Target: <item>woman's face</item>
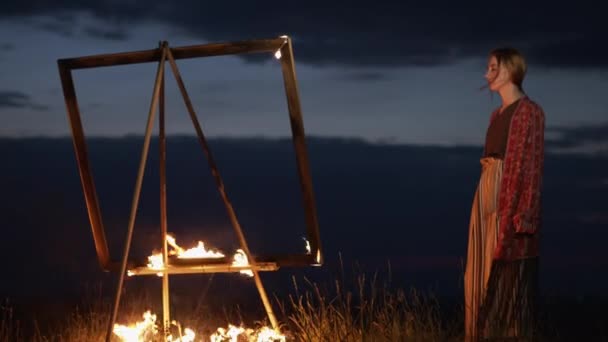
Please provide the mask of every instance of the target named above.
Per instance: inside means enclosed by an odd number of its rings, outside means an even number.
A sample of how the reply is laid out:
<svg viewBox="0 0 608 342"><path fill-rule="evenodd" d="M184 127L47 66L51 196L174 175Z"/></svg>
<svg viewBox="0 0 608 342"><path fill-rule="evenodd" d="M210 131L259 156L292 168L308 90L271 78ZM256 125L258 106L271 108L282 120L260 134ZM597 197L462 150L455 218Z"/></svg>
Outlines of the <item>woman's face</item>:
<svg viewBox="0 0 608 342"><path fill-rule="evenodd" d="M487 71L486 72L485 77L488 83L489 88L493 91L497 91L505 85L510 82L510 75L507 69L503 66L499 65L497 60L495 56L491 56L488 61Z"/></svg>

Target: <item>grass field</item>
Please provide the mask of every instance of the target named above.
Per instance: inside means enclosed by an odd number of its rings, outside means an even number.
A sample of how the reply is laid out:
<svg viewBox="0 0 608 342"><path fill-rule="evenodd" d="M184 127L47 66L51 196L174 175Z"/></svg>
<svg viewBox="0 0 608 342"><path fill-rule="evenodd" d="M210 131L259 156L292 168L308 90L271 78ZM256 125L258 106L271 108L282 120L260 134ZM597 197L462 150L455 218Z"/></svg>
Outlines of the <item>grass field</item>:
<svg viewBox="0 0 608 342"><path fill-rule="evenodd" d="M293 288L290 295L274 298L275 311L281 323L281 331L289 341L463 341L463 316L461 306L457 305L442 306L442 301L431 294L411 289L391 288L389 279L381 279L375 274L358 273L351 281L345 282L340 275L332 282L320 284L311 282L304 278L293 278ZM5 301L0 310L0 342L103 341L111 307L109 299L91 295L78 306L55 309L39 309L39 314L33 314L11 305L11 301ZM543 297L539 341L608 341L608 316L604 309L608 301L604 298ZM242 325L255 330L268 325L263 314L253 317L240 309L237 305L214 310L193 300L193 305L181 307L174 315L179 316L179 327L182 333L187 326L196 333L195 341L210 341L210 337L220 327L228 328L228 324ZM146 291L125 294L119 315L119 324L131 324L142 320L143 311L150 310L158 315L162 313L158 298ZM148 334L145 341L160 341L160 334ZM173 336L178 336L178 326L173 326ZM240 339L234 341L258 341L244 338L242 334ZM232 341L229 339L217 339L213 341Z"/></svg>

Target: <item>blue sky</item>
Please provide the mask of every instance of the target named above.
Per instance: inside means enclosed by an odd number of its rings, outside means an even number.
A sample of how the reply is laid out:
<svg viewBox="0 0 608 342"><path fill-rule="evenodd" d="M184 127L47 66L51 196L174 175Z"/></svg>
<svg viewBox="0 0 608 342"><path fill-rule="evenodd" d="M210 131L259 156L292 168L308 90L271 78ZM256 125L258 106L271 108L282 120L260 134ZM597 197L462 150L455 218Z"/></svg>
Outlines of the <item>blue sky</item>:
<svg viewBox="0 0 608 342"><path fill-rule="evenodd" d="M265 3L257 7L245 4L231 16L221 16L231 9L218 3L207 9L193 2L190 7L152 2L144 6L133 2L38 2L31 6L8 2L0 19L0 135L13 137L70 135L56 63L58 58L149 49L166 39L173 47L254 38L273 38L282 33L293 37L297 73L306 132L310 135L359 137L371 141L446 145L483 143L490 111L499 104L499 98L479 89L482 85L486 55L491 47L507 44L518 47L530 56L529 72L524 84L527 94L545 108L548 140L576 130L578 143L566 144L569 149L592 144L605 152L608 145L602 137L583 142L588 131L608 132L608 78L605 48L599 44L590 47L590 42L607 30L593 9L582 5L569 10L557 8L541 15L535 15L540 8L531 7L530 13L507 10L503 13L443 5L454 14L448 17L431 9L392 3L354 3L349 7L291 5L281 8ZM179 66L208 136L284 136L289 134L286 105L279 64L269 55L260 58L224 57L179 61ZM121 136L127 134L143 134L156 65L148 64L75 71L74 77L86 134L100 136ZM167 89L168 133L189 134L194 133L174 81L169 79ZM502 20L514 14L522 15L518 27L506 26ZM487 17L496 14L496 22L488 22ZM270 7L277 15L268 14Z"/></svg>

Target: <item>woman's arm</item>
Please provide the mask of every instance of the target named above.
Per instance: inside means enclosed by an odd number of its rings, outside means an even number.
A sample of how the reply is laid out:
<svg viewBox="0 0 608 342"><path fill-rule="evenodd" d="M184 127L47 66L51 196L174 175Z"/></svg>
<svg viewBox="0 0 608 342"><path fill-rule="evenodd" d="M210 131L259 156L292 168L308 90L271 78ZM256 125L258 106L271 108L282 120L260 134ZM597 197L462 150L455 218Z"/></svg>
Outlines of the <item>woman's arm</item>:
<svg viewBox="0 0 608 342"><path fill-rule="evenodd" d="M513 229L516 234L535 234L540 224L540 194L542 182L542 176L544 157L544 113L541 107L532 102L527 106L523 107L517 124L512 127L514 136L514 145L510 152L509 160L511 171L509 186L513 197Z"/></svg>

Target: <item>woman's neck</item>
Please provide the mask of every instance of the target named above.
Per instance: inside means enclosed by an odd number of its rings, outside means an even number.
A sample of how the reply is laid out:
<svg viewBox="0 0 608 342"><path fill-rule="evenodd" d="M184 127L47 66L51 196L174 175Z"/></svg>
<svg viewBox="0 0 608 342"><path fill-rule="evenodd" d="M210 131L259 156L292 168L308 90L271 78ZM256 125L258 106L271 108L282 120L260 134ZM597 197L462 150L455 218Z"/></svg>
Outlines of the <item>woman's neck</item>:
<svg viewBox="0 0 608 342"><path fill-rule="evenodd" d="M501 111L525 95L515 84L509 83L503 87L498 91L502 101Z"/></svg>

